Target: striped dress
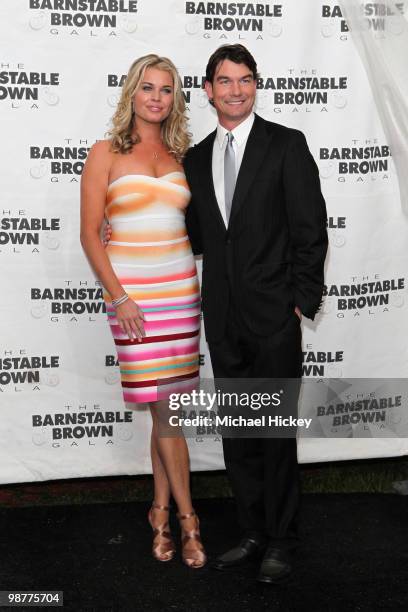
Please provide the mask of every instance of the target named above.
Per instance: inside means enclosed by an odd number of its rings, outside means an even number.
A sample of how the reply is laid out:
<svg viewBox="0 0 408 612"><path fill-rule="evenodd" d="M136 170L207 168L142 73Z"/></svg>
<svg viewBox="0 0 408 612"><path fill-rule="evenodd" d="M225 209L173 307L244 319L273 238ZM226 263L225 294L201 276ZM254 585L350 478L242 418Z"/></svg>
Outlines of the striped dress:
<svg viewBox="0 0 408 612"><path fill-rule="evenodd" d="M178 393L194 389L198 383L199 361L200 300L199 286L194 259L185 226L185 210L191 197L184 173L177 171L157 178L144 175L125 175L112 182L108 189L105 213L112 227L112 235L106 251L120 283L128 294L140 307L144 314L146 336L141 343L137 341L132 342L118 325L109 293L104 291L108 317L118 356L124 397L125 401L139 403L152 402L167 398L170 393Z"/></svg>

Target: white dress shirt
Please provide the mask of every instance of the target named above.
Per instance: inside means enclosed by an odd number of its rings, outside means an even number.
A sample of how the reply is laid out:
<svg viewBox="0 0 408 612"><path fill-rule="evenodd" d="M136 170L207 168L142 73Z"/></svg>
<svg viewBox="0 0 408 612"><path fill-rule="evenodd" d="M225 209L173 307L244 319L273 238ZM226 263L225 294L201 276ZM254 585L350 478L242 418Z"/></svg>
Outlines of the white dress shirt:
<svg viewBox="0 0 408 612"><path fill-rule="evenodd" d="M218 123L216 136L214 140L212 159L212 171L214 187L218 205L226 227L228 225L227 221L225 205L224 174L224 159L227 140L227 136L228 130ZM236 173L237 178L244 153L247 140L255 118L254 113L251 113L244 121L231 131L234 137L232 144L235 153Z"/></svg>

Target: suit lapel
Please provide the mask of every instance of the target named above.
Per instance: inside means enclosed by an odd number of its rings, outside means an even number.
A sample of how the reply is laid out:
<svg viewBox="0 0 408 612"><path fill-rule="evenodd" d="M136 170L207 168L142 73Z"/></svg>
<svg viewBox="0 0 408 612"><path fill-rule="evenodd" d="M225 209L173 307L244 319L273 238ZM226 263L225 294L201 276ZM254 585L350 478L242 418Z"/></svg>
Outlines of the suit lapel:
<svg viewBox="0 0 408 612"><path fill-rule="evenodd" d="M220 210L216 196L214 185L212 169L212 160L213 146L216 134L216 130L209 135L209 136L203 144L202 149L201 156L203 172L203 189L205 198L211 211L214 215L217 221L221 224L224 231L226 231L225 223Z"/></svg>
<svg viewBox="0 0 408 612"><path fill-rule="evenodd" d="M259 116L255 115L255 120L248 138L236 183L229 222L229 226L241 207L246 198L248 191L265 156L270 142L271 135L266 132L264 122Z"/></svg>

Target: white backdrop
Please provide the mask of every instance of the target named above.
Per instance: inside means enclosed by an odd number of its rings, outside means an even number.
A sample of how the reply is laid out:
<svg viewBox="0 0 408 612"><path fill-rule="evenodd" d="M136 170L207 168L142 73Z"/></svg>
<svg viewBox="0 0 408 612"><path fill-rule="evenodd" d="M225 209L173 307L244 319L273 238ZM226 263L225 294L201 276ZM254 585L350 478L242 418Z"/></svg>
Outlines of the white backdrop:
<svg viewBox="0 0 408 612"><path fill-rule="evenodd" d="M305 377L406 377L408 359L406 338L408 329L406 275L408 260L407 220L403 215L393 161L373 100L366 74L338 5L320 0L268 2L190 2L161 0L2 0L0 4L0 95L2 150L0 253L2 265L0 372L1 429L0 483L61 478L150 472L149 443L150 415L144 410L135 411L123 404L114 344L106 321L100 288L88 265L79 243L79 179L88 148L105 134L119 96L120 80L136 57L153 51L173 58L182 76L195 142L215 127L216 117L201 88L207 58L219 44L243 42L256 57L261 74L256 109L264 118L304 130L319 169L329 216L330 251L327 262L327 297L315 322L304 321ZM407 454L407 439L373 437L362 439L310 439L299 443L300 462ZM215 469L223 466L220 438L189 440L193 470ZM383 15L365 3L366 27L379 36L400 36L401 30L385 34ZM211 373L205 340L202 336L202 377ZM408 2L400 2L404 14Z"/></svg>

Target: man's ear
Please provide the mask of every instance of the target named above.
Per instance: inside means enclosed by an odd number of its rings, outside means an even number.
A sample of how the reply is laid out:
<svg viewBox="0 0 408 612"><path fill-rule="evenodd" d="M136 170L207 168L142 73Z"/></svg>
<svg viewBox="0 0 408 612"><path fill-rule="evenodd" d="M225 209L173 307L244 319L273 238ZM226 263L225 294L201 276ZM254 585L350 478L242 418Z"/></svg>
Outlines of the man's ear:
<svg viewBox="0 0 408 612"><path fill-rule="evenodd" d="M208 97L211 102L213 98L213 89L212 84L211 82L206 80L204 84L204 87Z"/></svg>

